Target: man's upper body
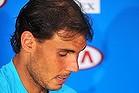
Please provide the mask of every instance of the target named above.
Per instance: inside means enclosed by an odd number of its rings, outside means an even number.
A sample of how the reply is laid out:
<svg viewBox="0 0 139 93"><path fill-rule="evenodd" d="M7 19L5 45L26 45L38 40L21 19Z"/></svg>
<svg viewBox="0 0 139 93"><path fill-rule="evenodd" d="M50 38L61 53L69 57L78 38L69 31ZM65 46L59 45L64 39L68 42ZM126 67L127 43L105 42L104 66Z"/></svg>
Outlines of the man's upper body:
<svg viewBox="0 0 139 93"><path fill-rule="evenodd" d="M79 6L72 0L29 0L29 2L21 9L19 14L16 20L15 31L11 39L11 46L12 46L15 53L15 55L12 61L16 69L8 70L14 72L5 74L4 67L1 71L2 75L9 75L5 78L1 78L0 82L2 79L10 85L8 86L6 85L4 90L12 88L16 88L13 82L17 82L17 80L19 81L17 84L20 89L18 90L21 91L26 91L26 90L30 93L49 93L46 91L54 90L55 92L62 91L67 91L72 90L65 86L61 87L66 81L66 79L70 76L71 72L76 72L79 70L78 63L78 56L81 51L86 47L86 40L92 37L91 30L91 26L89 22L85 16L82 12ZM6 68L5 66L6 70L11 63L12 66L10 67L14 68L11 62L10 64L9 63ZM10 77L10 76L15 74L15 77L8 78ZM17 74L14 73L19 73ZM18 79L16 80L13 79ZM3 85L4 87L4 82Z"/></svg>
<svg viewBox="0 0 139 93"><path fill-rule="evenodd" d="M19 76L13 63L11 59L11 62L4 66L0 69L0 93L28 93L28 92L22 83L22 81L21 81ZM55 91L51 90L49 90L49 93L76 93L74 90L69 87L65 85L63 85L61 89Z"/></svg>

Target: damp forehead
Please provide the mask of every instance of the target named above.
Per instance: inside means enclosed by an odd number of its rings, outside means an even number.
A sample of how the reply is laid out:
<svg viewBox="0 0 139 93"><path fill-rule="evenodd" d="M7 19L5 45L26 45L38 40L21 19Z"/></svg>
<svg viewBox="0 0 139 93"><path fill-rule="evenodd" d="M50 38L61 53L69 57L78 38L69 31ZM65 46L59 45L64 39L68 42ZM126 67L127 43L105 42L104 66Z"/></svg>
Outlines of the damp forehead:
<svg viewBox="0 0 139 93"><path fill-rule="evenodd" d="M61 39L66 41L75 40L79 37L83 37L83 39L87 38L85 36L85 35L78 32L74 30L69 30L71 31L67 30L59 30L59 32L58 30L56 34L61 38ZM87 41L85 40L83 40L83 42Z"/></svg>

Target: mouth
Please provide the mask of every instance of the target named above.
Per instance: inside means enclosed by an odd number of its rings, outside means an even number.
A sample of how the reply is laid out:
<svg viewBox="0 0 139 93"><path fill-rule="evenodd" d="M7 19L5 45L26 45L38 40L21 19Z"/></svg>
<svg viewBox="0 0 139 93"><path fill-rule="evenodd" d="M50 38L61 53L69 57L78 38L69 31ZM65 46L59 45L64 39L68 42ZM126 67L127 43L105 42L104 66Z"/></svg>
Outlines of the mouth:
<svg viewBox="0 0 139 93"><path fill-rule="evenodd" d="M56 79L57 82L62 85L63 84L65 83L67 78L69 77L67 76L57 76Z"/></svg>

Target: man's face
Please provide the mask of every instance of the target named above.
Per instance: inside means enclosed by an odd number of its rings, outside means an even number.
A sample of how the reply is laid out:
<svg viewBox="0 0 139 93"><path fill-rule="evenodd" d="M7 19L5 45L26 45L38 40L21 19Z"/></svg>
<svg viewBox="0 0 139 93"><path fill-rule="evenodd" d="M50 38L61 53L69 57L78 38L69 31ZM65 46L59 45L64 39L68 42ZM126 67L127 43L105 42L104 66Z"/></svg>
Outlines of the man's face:
<svg viewBox="0 0 139 93"><path fill-rule="evenodd" d="M84 36L80 35L79 35L75 38L71 40L64 40L60 38L56 33L53 38L49 40L47 40L42 43L36 41L36 47L33 52L31 52L30 62L27 63L27 67L29 72L31 76L38 85L44 88L54 90L60 89L62 85L66 80L66 78L68 78L71 72L75 72L78 71L78 56L79 52L83 50L84 49L86 45L86 41Z"/></svg>

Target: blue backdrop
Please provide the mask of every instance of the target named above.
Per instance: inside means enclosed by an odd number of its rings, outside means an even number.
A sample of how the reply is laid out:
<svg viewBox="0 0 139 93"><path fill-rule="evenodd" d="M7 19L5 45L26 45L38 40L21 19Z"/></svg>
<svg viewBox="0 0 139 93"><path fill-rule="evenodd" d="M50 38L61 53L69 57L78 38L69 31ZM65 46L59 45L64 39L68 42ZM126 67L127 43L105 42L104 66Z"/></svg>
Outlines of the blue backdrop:
<svg viewBox="0 0 139 93"><path fill-rule="evenodd" d="M95 30L94 40L87 44L95 47L101 51L103 55L103 61L97 66L92 68L81 70L77 73L73 73L66 83L66 84L70 86L76 90L80 93L139 93L139 1L137 0L100 0L100 4L101 12L98 14L87 14L90 16L94 23L93 24L94 32ZM1 57L0 66L1 66L9 62L14 55L14 54L10 45L9 39L15 28L14 27L15 21L19 11L23 5L28 1L26 0L7 0L5 4L6 5L1 6L0 9L0 59Z"/></svg>

